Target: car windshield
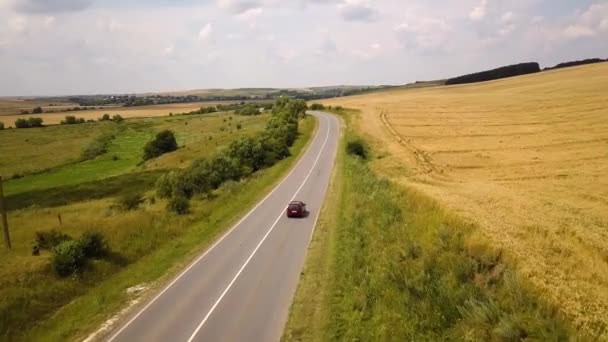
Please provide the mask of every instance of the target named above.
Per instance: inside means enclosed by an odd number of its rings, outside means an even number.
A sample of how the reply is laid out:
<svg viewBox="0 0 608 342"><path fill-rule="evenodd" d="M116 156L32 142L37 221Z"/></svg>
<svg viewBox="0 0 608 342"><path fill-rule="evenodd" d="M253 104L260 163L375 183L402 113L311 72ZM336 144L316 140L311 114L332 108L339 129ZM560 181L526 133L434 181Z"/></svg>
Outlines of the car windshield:
<svg viewBox="0 0 608 342"><path fill-rule="evenodd" d="M299 210L301 206L298 204L290 204L289 206L289 210Z"/></svg>

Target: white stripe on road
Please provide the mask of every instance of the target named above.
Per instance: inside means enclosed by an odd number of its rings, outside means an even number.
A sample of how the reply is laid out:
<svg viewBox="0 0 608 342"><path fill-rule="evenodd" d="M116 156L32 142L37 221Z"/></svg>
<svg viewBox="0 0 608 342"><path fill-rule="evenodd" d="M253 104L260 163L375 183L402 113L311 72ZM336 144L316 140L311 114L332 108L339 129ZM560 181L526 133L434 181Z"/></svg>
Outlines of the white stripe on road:
<svg viewBox="0 0 608 342"><path fill-rule="evenodd" d="M156 301L170 288L207 255L228 236L259 207L273 194L279 189L298 168L303 161L304 160L303 155L296 165L282 181L265 197L227 232L209 248L209 249L193 262L168 285L145 306L112 336L107 341L111 342L115 339L131 324ZM317 134L313 141L317 139L318 133ZM326 144L324 143L321 152ZM329 133L329 127L328 129L328 135ZM325 143L327 140L326 136Z"/></svg>
<svg viewBox="0 0 608 342"><path fill-rule="evenodd" d="M204 318L193 333L188 340L188 342L192 342L201 329L232 286L251 260L266 239L275 227L284 214L282 209L281 212L270 228L237 273L229 284ZM329 119L325 119L328 123L327 134L318 156L317 157L312 167L304 180L293 196L290 201L293 201L307 182L316 166L324 150L329 137L330 126Z"/></svg>

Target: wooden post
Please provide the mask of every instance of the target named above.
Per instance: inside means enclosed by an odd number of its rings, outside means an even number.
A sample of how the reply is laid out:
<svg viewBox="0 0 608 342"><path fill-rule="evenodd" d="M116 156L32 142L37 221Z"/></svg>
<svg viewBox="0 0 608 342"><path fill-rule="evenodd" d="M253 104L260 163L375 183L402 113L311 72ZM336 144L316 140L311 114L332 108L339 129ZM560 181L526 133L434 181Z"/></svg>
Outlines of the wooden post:
<svg viewBox="0 0 608 342"><path fill-rule="evenodd" d="M6 247L10 250L12 248L11 244L8 224L6 211L5 207L3 190L2 181L2 176L0 176L0 212L2 223L4 235L4 239Z"/></svg>

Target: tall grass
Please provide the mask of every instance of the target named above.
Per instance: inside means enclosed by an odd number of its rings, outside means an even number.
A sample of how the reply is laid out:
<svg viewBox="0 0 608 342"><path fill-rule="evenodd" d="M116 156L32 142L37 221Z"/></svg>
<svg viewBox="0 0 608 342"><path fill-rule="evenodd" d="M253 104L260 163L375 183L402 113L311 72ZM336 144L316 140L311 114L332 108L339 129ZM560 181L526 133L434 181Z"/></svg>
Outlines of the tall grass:
<svg viewBox="0 0 608 342"><path fill-rule="evenodd" d="M452 340L487 341L514 341L525 340L566 341L574 332L555 309L544 303L527 284L516 276L502 258L500 252L491 248L475 234L475 229L443 210L427 197L411 190L405 189L375 175L362 158L346 154L342 146L342 165L338 167L337 186L342 192L327 205L320 222L333 222L317 232L304 273L283 339L290 341L332 340L347 341L429 341ZM313 270L313 264L322 268Z"/></svg>

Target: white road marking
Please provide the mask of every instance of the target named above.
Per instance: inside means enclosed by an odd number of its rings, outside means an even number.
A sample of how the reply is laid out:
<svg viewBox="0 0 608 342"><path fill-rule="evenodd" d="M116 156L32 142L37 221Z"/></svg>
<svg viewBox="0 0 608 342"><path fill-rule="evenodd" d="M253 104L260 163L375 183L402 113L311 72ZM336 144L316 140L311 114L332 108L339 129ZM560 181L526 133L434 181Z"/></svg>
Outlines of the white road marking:
<svg viewBox="0 0 608 342"><path fill-rule="evenodd" d="M204 318L190 337L187 342L192 342L198 333L227 293L251 260L266 239L275 227L284 214L284 210L281 210L281 213L256 247L231 281ZM328 123L327 134L318 156L317 157L312 167L304 180L291 199L293 201L307 182L319 161L328 140L330 128L329 119L325 119Z"/></svg>
<svg viewBox="0 0 608 342"><path fill-rule="evenodd" d="M108 342L112 342L117 337L134 321L180 279L191 269L207 255L228 236L244 221L260 206L273 194L282 186L303 161L303 154L302 157L289 173L278 185L239 221L204 253L192 263L146 305L112 336L108 340ZM320 152L322 152L329 135L329 127L327 136ZM318 132L315 137L314 141L318 135Z"/></svg>

